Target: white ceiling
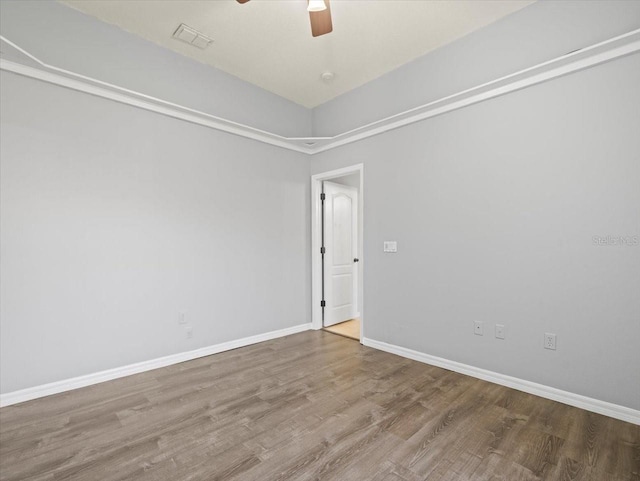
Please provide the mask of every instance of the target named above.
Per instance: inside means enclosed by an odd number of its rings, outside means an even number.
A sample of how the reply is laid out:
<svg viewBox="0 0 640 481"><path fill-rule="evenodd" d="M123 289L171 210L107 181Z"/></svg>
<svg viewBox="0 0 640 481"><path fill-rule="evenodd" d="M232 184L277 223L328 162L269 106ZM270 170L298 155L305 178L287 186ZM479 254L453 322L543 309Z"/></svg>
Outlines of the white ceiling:
<svg viewBox="0 0 640 481"><path fill-rule="evenodd" d="M61 0L66 4L186 56L215 67L306 107L312 108L380 76L410 61L526 6L536 0L331 0L334 31L318 38L312 38L305 0L253 0L243 5L231 0ZM201 50L172 38L172 34L182 22L215 39L206 50ZM323 83L320 77L326 70L336 74L331 84Z"/></svg>

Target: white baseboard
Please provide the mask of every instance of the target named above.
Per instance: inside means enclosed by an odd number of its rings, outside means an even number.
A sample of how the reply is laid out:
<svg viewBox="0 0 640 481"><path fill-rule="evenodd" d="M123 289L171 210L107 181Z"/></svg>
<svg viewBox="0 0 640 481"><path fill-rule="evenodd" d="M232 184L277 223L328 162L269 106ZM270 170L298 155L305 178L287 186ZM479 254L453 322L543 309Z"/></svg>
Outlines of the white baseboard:
<svg viewBox="0 0 640 481"><path fill-rule="evenodd" d="M33 387L0 395L0 407L11 405L50 395L72 390L135 374L187 361L214 354L289 335L297 333L311 329L311 322L282 329L189 351L103 371Z"/></svg>
<svg viewBox="0 0 640 481"><path fill-rule="evenodd" d="M427 364L439 367L528 393L624 421L640 425L640 411L547 386L457 362L434 356L406 348L367 338L363 338L362 343L367 346Z"/></svg>

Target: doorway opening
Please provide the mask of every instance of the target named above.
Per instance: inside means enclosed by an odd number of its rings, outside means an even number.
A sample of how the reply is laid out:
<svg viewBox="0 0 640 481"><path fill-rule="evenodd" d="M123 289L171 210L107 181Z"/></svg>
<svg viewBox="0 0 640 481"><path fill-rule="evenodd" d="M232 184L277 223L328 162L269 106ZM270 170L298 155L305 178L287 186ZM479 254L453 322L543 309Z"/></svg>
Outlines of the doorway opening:
<svg viewBox="0 0 640 481"><path fill-rule="evenodd" d="M359 341L360 339L360 318L356 317L330 326L326 326L322 329L328 332Z"/></svg>
<svg viewBox="0 0 640 481"><path fill-rule="evenodd" d="M319 174L312 175L312 325L314 329L324 329L331 332L362 341L364 336L363 279L363 163L352 166Z"/></svg>

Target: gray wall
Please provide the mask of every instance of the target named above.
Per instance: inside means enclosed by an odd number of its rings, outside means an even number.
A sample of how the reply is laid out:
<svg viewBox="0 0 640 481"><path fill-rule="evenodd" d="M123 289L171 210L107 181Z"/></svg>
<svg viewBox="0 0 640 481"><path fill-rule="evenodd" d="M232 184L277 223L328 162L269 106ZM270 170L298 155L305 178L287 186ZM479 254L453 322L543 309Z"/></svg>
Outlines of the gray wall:
<svg viewBox="0 0 640 481"><path fill-rule="evenodd" d="M311 132L312 115L310 110L219 70L175 53L109 24L51 0L1 0L0 5L0 30L4 36L46 63L139 92L284 136L308 136Z"/></svg>
<svg viewBox="0 0 640 481"><path fill-rule="evenodd" d="M318 107L313 110L313 130L316 135L335 135L497 78L628 32L640 27L640 1L614 0L541 0L492 24L415 60L381 77Z"/></svg>
<svg viewBox="0 0 640 481"><path fill-rule="evenodd" d="M15 390L308 322L310 314L309 164L314 173L363 162L365 166L365 332L368 337L630 407L640 409L637 369L640 362L640 246L594 246L592 236L640 236L640 113L640 60L635 55L308 158L298 154L3 72L1 80L0 393ZM315 128L323 133L335 133L638 27L640 2L551 2L543 1L314 110ZM2 32L51 63L236 120L291 136L311 128L309 112L227 75L193 62L55 3L10 2L0 1ZM558 351L542 349L544 331L558 333ZM382 240L398 240L399 254L382 254ZM184 310L195 336L188 340L177 316ZM507 325L507 340L492 338L494 323ZM472 321L485 321L485 337L473 336Z"/></svg>
<svg viewBox="0 0 640 481"><path fill-rule="evenodd" d="M2 393L310 322L309 158L299 154L8 73L2 71L0 166L1 191L0 389ZM177 324L179 312L185 311L194 336L187 340L184 326Z"/></svg>
<svg viewBox="0 0 640 481"><path fill-rule="evenodd" d="M640 349L640 246L594 246L593 236L640 236L640 55L631 56L321 154L311 162L313 174L364 162L365 225L364 230L365 333L367 337L640 410ZM543 333L557 333L557 351L543 350ZM382 251L383 240L398 240L398 254L386 254ZM507 325L507 338L503 341L492 336L495 322ZM485 321L485 336L473 335L473 320Z"/></svg>

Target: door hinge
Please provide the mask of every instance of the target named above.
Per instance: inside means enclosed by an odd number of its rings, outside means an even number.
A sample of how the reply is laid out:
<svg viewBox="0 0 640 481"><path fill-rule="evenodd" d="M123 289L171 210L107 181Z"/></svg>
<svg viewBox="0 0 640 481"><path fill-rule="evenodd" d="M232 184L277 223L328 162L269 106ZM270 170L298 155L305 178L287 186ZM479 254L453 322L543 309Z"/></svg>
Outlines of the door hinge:
<svg viewBox="0 0 640 481"><path fill-rule="evenodd" d="M322 193L320 194L320 198L323 202L324 201L326 197L325 194L326 193Z"/></svg>
<svg viewBox="0 0 640 481"><path fill-rule="evenodd" d="M321 303L321 307L325 307L326 305L326 304L325 300L322 300Z"/></svg>
<svg viewBox="0 0 640 481"><path fill-rule="evenodd" d="M320 252L323 256L326 252L326 251L325 247L321 247Z"/></svg>

